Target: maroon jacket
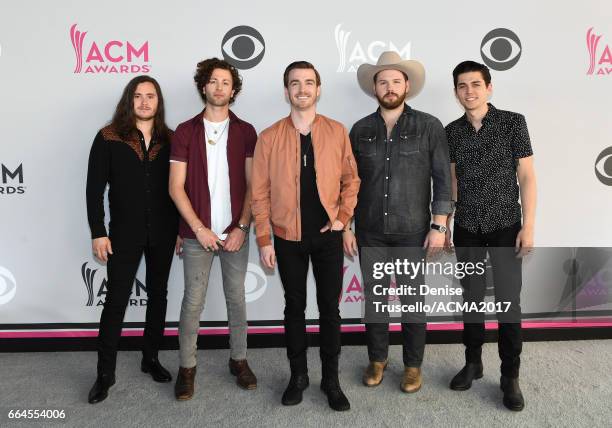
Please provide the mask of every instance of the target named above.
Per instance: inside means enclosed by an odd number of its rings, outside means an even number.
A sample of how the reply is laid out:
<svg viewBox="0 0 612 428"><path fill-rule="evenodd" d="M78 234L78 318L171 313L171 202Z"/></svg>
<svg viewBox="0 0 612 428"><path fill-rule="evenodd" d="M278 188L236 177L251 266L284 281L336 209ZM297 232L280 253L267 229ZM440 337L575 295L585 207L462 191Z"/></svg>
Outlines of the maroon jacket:
<svg viewBox="0 0 612 428"><path fill-rule="evenodd" d="M185 190L194 210L206 228L211 228L211 212L210 195L208 184L206 147L202 112L191 119L180 124L177 128L172 139L170 160L187 162L187 173L185 185ZM257 138L256 131L252 125L238 118L231 110L229 116L230 120L228 134L227 155L230 180L230 191L232 218L232 223L225 229L224 234L237 226L242 212L246 192L245 159L253 156ZM195 235L188 224L181 217L179 227L179 233L182 238L196 239Z"/></svg>

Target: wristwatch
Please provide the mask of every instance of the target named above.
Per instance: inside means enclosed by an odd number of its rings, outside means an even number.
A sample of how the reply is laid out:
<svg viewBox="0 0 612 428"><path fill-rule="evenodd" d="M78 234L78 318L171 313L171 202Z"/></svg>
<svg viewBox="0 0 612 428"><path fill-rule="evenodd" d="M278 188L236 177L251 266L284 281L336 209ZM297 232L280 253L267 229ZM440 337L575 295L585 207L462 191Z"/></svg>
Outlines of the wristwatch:
<svg viewBox="0 0 612 428"><path fill-rule="evenodd" d="M238 227L238 228L244 232L244 233L248 234L249 230L250 229L248 225L240 224L239 222Z"/></svg>
<svg viewBox="0 0 612 428"><path fill-rule="evenodd" d="M431 224L431 229L435 230L441 233L446 233L447 229L447 227L443 225L439 225L434 223Z"/></svg>

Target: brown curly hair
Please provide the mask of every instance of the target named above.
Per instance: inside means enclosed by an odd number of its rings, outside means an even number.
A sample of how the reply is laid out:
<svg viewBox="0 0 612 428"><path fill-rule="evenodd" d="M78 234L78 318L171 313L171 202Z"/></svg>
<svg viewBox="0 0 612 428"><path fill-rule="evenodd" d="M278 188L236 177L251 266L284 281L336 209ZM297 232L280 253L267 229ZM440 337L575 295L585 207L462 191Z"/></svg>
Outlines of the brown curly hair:
<svg viewBox="0 0 612 428"><path fill-rule="evenodd" d="M204 86L209 82L212 74L215 69L222 69L227 70L231 73L232 79L232 89L234 93L230 100L230 105L234 102L237 96L240 92L242 88L242 79L235 67L226 61L215 57L198 62L194 79L199 94L206 104L206 96L203 91Z"/></svg>

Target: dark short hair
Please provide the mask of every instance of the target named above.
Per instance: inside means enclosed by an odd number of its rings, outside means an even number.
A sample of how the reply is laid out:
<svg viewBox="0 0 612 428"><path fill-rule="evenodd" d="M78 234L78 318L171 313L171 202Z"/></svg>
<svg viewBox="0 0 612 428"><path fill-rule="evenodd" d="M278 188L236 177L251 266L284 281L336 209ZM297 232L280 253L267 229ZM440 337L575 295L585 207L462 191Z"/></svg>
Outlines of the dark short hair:
<svg viewBox="0 0 612 428"><path fill-rule="evenodd" d="M386 70L381 70L375 73L373 77L373 81L376 85L377 79L377 77L380 72L388 70L394 70L396 69L384 69ZM400 70L395 70L398 71L400 71L404 77L405 81L407 81L409 80L407 74Z"/></svg>
<svg viewBox="0 0 612 428"><path fill-rule="evenodd" d="M153 78L147 75L139 75L130 80L124 89L121 97L117 105L112 119L110 124L121 137L127 139L136 135L136 116L134 112L134 95L139 84L144 83L151 83L155 88L158 101L157 111L154 117L154 134L160 141L169 142L169 129L165 122L165 113L164 100L159 83Z"/></svg>
<svg viewBox="0 0 612 428"><path fill-rule="evenodd" d="M230 100L230 104L232 104L242 88L242 80L236 68L226 61L214 57L202 61L197 64L197 68L194 77L198 92L205 103L206 101L206 97L203 91L204 86L208 83L215 69L222 69L227 70L231 73L232 79L232 89L234 93Z"/></svg>
<svg viewBox="0 0 612 428"><path fill-rule="evenodd" d="M460 63L455 67L452 74L453 74L454 87L457 88L458 76L461 74L469 72L480 72L487 87L491 82L491 76L489 68L485 65L471 60L467 60Z"/></svg>
<svg viewBox="0 0 612 428"><path fill-rule="evenodd" d="M314 65L309 62L305 61L295 61L288 65L285 70L283 77L284 87L288 89L289 78L289 74L291 70L296 69L311 69L314 71L316 78L316 85L319 86L321 85L321 79L319 73L314 66Z"/></svg>

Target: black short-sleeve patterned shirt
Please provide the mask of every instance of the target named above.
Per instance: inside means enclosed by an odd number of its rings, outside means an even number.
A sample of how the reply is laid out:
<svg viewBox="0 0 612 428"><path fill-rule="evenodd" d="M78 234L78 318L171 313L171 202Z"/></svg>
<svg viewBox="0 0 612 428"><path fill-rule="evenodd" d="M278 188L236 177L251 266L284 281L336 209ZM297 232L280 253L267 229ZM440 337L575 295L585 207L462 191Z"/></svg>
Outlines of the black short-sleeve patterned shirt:
<svg viewBox="0 0 612 428"><path fill-rule="evenodd" d="M516 169L520 158L528 157L533 154L526 122L524 116L517 113L496 109L492 104L488 104L489 109L482 121L482 126L477 133L465 115L447 125L446 129L451 163L455 163L458 188L455 222L464 228L474 233L487 233L513 225L521 220L521 208L519 202L519 187L517 182Z"/></svg>

